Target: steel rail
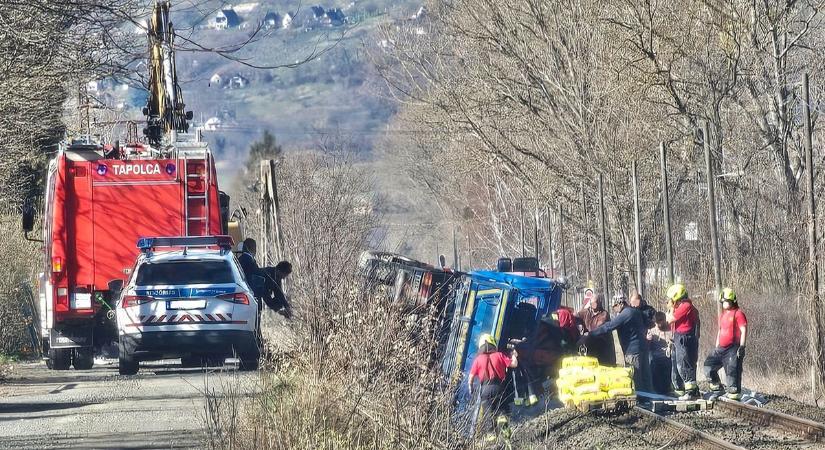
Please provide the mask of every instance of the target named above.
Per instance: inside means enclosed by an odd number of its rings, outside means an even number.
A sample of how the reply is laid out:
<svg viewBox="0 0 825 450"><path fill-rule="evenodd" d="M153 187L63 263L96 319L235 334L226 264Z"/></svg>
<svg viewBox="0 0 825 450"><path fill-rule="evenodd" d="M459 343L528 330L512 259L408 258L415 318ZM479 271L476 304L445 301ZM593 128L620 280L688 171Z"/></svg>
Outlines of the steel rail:
<svg viewBox="0 0 825 450"><path fill-rule="evenodd" d="M714 408L745 419L755 424L776 428L799 435L804 438L817 443L825 438L825 424L802 418L766 408L760 408L720 397L714 404Z"/></svg>
<svg viewBox="0 0 825 450"><path fill-rule="evenodd" d="M697 440L697 447L701 448L721 450L746 450L745 448L734 444L714 436L668 418L640 407L636 406L634 410L642 415L657 421L666 427L683 434L692 437Z"/></svg>

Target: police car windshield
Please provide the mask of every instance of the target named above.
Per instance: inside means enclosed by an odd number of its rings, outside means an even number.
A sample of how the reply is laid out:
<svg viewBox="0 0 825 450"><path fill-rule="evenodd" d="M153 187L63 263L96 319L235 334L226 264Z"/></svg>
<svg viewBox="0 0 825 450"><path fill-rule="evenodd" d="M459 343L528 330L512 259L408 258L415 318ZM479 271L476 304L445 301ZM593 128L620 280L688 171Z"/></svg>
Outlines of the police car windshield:
<svg viewBox="0 0 825 450"><path fill-rule="evenodd" d="M140 266L137 274L136 285L142 286L151 285L211 284L234 283L235 281L230 265L225 261L190 261L174 261L158 263L147 263Z"/></svg>

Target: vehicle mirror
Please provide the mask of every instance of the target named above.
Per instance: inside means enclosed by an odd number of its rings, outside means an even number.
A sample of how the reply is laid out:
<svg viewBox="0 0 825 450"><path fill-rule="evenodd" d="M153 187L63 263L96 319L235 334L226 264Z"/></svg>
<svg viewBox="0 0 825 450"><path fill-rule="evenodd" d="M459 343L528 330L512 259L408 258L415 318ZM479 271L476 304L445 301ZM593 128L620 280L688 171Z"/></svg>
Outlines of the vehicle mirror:
<svg viewBox="0 0 825 450"><path fill-rule="evenodd" d="M122 289L124 284L124 280L120 279L113 279L115 280L110 280L107 285L108 285L108 289L112 292L120 292Z"/></svg>
<svg viewBox="0 0 825 450"><path fill-rule="evenodd" d="M22 227L24 232L29 232L33 231L34 225L34 214L35 212L33 207L27 205L22 208Z"/></svg>

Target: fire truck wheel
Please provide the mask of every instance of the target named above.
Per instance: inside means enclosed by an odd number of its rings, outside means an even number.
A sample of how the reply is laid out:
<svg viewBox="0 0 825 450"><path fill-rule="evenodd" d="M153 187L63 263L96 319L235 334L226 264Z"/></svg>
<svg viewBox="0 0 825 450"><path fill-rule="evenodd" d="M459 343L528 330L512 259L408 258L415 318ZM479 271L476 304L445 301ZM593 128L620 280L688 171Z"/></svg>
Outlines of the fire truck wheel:
<svg viewBox="0 0 825 450"><path fill-rule="evenodd" d="M71 363L71 359L72 349L54 348L49 348L49 358L51 362L51 368L55 370L69 370Z"/></svg>
<svg viewBox="0 0 825 450"><path fill-rule="evenodd" d="M94 363L94 352L92 348L79 348L74 350L73 361L74 368L77 370L89 370L93 367Z"/></svg>

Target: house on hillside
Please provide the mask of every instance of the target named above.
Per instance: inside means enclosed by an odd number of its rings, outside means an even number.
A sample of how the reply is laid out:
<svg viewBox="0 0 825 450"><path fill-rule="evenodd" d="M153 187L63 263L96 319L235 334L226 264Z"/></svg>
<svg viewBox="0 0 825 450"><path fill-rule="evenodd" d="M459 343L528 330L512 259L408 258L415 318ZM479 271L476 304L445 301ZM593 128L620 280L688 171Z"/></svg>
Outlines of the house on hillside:
<svg viewBox="0 0 825 450"><path fill-rule="evenodd" d="M324 16L321 20L321 24L325 26L340 26L347 22L346 16L340 8L330 9L326 11Z"/></svg>
<svg viewBox="0 0 825 450"><path fill-rule="evenodd" d="M223 82L223 79L220 74L216 73L214 74L213 74L209 81L210 86L214 85L215 86L221 86Z"/></svg>
<svg viewBox="0 0 825 450"><path fill-rule="evenodd" d="M264 29L277 29L282 27L283 17L279 14L275 12L268 12L265 16L262 23Z"/></svg>
<svg viewBox="0 0 825 450"><path fill-rule="evenodd" d="M236 28L240 26L241 20L237 13L232 9L222 9L215 14L210 22L210 26L215 29L221 29Z"/></svg>
<svg viewBox="0 0 825 450"><path fill-rule="evenodd" d="M249 83L249 79L239 74L237 74L229 79L226 88L231 89L242 89L248 87Z"/></svg>
<svg viewBox="0 0 825 450"><path fill-rule="evenodd" d="M318 5L315 6L311 6L310 9L313 15L314 20L318 21L325 16L325 12L324 8Z"/></svg>
<svg viewBox="0 0 825 450"><path fill-rule="evenodd" d="M281 22L281 28L284 29L289 29L292 25L295 15L296 14L292 12L288 12L283 15Z"/></svg>

